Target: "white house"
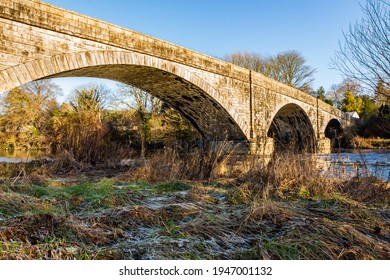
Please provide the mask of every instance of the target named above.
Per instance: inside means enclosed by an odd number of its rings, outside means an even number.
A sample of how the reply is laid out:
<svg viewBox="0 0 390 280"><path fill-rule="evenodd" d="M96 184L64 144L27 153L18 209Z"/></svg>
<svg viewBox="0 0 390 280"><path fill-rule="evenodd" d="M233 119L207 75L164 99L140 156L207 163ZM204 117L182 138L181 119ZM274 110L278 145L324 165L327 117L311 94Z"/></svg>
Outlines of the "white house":
<svg viewBox="0 0 390 280"><path fill-rule="evenodd" d="M360 118L357 112L355 111L351 111L353 112L347 112L345 113L349 115L353 118L359 119Z"/></svg>

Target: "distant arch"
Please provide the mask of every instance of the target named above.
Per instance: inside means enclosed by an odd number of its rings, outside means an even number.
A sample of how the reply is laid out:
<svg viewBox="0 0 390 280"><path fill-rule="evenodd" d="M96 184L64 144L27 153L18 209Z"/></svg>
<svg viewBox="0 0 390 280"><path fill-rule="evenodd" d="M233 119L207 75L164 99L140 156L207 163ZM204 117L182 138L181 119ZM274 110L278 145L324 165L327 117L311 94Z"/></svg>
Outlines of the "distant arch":
<svg viewBox="0 0 390 280"><path fill-rule="evenodd" d="M214 140L246 141L247 139L242 129L245 125L245 121L236 113L234 107L229 100L222 95L206 81L188 70L185 66L156 57L129 51L98 51L91 51L68 53L32 61L8 69L7 73L12 72L19 73L18 78L8 89L36 80L44 78L71 77L93 77L114 80L139 88L155 96L174 107L190 122L205 139Z"/></svg>
<svg viewBox="0 0 390 280"><path fill-rule="evenodd" d="M299 106L290 102L289 104L285 105L279 109L273 118L267 133L267 136L274 139L275 151L311 152L309 153L316 152L316 139L314 130L309 118L303 109Z"/></svg>
<svg viewBox="0 0 390 280"><path fill-rule="evenodd" d="M329 138L331 141L331 145L333 149L339 147L340 147L342 135L343 131L342 126L339 120L335 119L331 119L328 123L325 129L325 137Z"/></svg>

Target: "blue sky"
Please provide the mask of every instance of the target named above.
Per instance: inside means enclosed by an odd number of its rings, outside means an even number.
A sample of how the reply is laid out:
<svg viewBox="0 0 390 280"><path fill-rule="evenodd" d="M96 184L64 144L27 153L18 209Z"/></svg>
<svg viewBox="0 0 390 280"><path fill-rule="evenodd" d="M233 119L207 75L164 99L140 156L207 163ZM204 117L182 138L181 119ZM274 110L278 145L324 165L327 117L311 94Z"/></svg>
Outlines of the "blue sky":
<svg viewBox="0 0 390 280"><path fill-rule="evenodd" d="M210 0L115 0L105 1L75 0L46 0L45 2L143 33L212 56L220 58L227 54L237 51L245 51L254 52L264 55L270 55L289 50L297 50L307 59L307 64L316 69L315 78L313 88L317 89L323 85L327 91L334 84L340 83L343 79L336 70L329 69L330 60L338 46L338 42L343 38L342 32L347 31L350 24L360 20L363 16L358 0L238 0L234 1ZM65 95L74 87L90 81L85 79L60 79L56 81L64 89ZM112 81L111 86L116 85Z"/></svg>

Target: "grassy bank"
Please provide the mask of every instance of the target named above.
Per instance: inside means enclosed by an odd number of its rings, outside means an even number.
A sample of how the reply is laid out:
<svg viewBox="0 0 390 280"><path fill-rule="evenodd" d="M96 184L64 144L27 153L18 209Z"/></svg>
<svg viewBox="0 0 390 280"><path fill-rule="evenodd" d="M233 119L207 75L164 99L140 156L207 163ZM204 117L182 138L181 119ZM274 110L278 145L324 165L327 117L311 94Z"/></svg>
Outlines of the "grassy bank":
<svg viewBox="0 0 390 280"><path fill-rule="evenodd" d="M357 135L353 137L352 142L353 147L357 149L390 149L390 139L374 138L364 138Z"/></svg>
<svg viewBox="0 0 390 280"><path fill-rule="evenodd" d="M201 177L195 178L199 170L189 170L189 163L173 155L164 154L164 160L154 159L122 170L114 169L79 171L62 175L52 173L48 167L18 165L2 169L0 188L0 259L390 259L390 191L389 184L373 177L336 179L319 172L314 161L298 157L288 158L275 158L266 168L252 159L240 162L241 169L228 171L223 160L216 162L209 173L203 169Z"/></svg>

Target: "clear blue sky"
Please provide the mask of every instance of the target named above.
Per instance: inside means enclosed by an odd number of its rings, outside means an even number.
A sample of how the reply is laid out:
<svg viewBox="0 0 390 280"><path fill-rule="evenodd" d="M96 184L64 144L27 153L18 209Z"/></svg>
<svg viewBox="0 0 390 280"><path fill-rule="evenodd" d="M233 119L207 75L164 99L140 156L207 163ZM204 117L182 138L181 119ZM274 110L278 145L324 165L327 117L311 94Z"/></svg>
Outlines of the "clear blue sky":
<svg viewBox="0 0 390 280"><path fill-rule="evenodd" d="M315 89L323 85L327 91L334 84L340 83L343 79L336 70L329 69L330 60L338 46L338 42L343 39L342 32L348 30L349 24L358 21L363 16L359 4L359 0L228 0L114 0L107 1L74 0L46 0L45 2L102 20L146 34L212 56L220 58L227 54L237 51L243 51L256 52L263 55L271 55L288 50L297 50L307 59L307 64L316 69L314 85ZM65 93L75 86L86 81L82 79L66 80L61 79L56 82L63 87Z"/></svg>

